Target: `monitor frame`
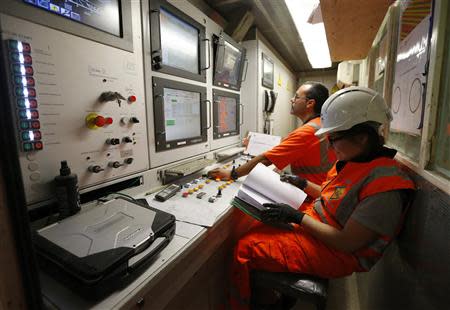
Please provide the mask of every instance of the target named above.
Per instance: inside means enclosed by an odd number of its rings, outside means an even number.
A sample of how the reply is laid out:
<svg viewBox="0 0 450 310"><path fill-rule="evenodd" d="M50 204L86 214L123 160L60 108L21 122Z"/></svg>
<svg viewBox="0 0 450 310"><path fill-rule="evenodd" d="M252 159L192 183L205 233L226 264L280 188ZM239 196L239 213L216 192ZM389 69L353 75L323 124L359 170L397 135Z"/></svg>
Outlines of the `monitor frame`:
<svg viewBox="0 0 450 310"><path fill-rule="evenodd" d="M240 94L236 93L224 91L223 90L213 89L213 140L235 136L240 134L240 127L242 124L240 123L241 117L240 118L241 111ZM236 130L224 132L219 133L219 127L218 123L219 119L218 98L219 96L223 97L227 97L236 99Z"/></svg>
<svg viewBox="0 0 450 310"><path fill-rule="evenodd" d="M149 14L150 18L150 49L151 69L154 71L168 74L201 82L206 82L206 70L209 69L210 65L206 66L206 53L203 42L210 42L206 37L206 28L201 24L188 15L167 2L166 0L152 0L150 3ZM175 16L181 20L197 29L199 33L198 44L199 57L198 64L199 74L163 64L161 45L160 18L160 13L161 7L166 11ZM208 52L210 50L208 45Z"/></svg>
<svg viewBox="0 0 450 310"><path fill-rule="evenodd" d="M221 32L220 35L213 35L214 59L213 68L213 85L234 90L240 90L241 84L243 80L244 65L246 58L246 49L237 43L229 36L223 32ZM239 71L239 75L236 84L231 84L225 83L216 79L217 75L217 64L221 61L223 62L224 53L225 49L225 41L240 51L242 56Z"/></svg>
<svg viewBox="0 0 450 310"><path fill-rule="evenodd" d="M157 77L153 77L152 81L153 89L153 103L155 146L156 152L175 149L178 148L207 141L207 132L209 127L207 125L207 88L200 86ZM182 139L167 141L165 131L165 125L164 104L163 100L164 88L168 88L185 91L200 93L200 136L192 137Z"/></svg>
<svg viewBox="0 0 450 310"><path fill-rule="evenodd" d="M23 0L2 0L2 5L0 8L0 12L45 26L93 41L118 48L124 50L134 52L133 43L131 8L131 1L119 0L119 4L121 27L121 36L119 37L94 27L75 21L73 21L64 17L25 3Z"/></svg>

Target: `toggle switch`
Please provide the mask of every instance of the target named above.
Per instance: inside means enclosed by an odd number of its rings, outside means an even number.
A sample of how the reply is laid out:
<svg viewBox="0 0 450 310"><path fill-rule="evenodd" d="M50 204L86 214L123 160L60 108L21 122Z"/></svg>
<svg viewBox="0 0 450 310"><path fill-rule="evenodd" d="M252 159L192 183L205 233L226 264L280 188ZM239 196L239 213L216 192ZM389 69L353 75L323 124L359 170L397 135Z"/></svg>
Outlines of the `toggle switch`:
<svg viewBox="0 0 450 310"><path fill-rule="evenodd" d="M131 163L135 160L134 159L130 157L131 158L126 158L124 161L124 163L130 165L128 164L133 164Z"/></svg>
<svg viewBox="0 0 450 310"><path fill-rule="evenodd" d="M136 117L131 117L130 119L130 123L134 124L139 123L140 123L139 119Z"/></svg>
<svg viewBox="0 0 450 310"><path fill-rule="evenodd" d="M122 139L124 143L132 143L133 142L132 138L131 138L128 136L127 136Z"/></svg>
<svg viewBox="0 0 450 310"><path fill-rule="evenodd" d="M106 140L106 144L111 145L116 145L120 144L120 139L116 138L109 138Z"/></svg>
<svg viewBox="0 0 450 310"><path fill-rule="evenodd" d="M121 163L117 161L113 161L115 162L111 162L110 161L109 166L113 168L118 168L124 165L124 164Z"/></svg>
<svg viewBox="0 0 450 310"><path fill-rule="evenodd" d="M95 173L98 173L105 170L100 166L98 165L92 165L88 167L88 171Z"/></svg>

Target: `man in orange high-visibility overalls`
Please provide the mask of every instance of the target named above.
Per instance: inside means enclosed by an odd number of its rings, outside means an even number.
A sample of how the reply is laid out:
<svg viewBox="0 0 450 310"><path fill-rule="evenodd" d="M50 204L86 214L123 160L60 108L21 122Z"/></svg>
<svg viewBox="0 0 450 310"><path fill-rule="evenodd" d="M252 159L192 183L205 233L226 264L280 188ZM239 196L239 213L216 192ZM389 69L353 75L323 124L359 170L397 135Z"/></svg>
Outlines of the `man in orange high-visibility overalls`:
<svg viewBox="0 0 450 310"><path fill-rule="evenodd" d="M262 154L257 156L245 164L235 169L232 176L232 171L220 168L209 171L208 175L213 178L232 179L247 175L259 162L268 165L274 164L280 171L290 164L293 174L317 184L321 184L326 178L326 173L332 166L336 159L333 151L328 149L328 144L326 139L317 137L315 133L321 127L320 122L320 111L323 104L328 97L328 89L323 85L317 82L307 82L299 87L295 95L291 100L291 113L302 120L303 125L292 132L278 145L272 149Z"/></svg>
<svg viewBox="0 0 450 310"><path fill-rule="evenodd" d="M239 240L235 249L232 270L232 280L231 303L233 309L248 309L251 297L250 283L249 279L251 270L264 270L274 272L284 272L305 273L327 278L346 276L354 272L369 270L381 256L386 247L399 231L411 191L414 190L414 184L393 158L397 151L384 147L383 137L379 135L380 125L392 119L389 109L381 96L372 90L360 87L350 87L335 93L324 103L321 113L322 127L315 135L326 135L331 146L335 151L338 161L329 172L327 179L322 185L318 199L300 211L296 210L285 204L266 204L263 213L264 224L260 223ZM267 225L273 223L292 223L293 230L284 230ZM315 187L309 181L307 187Z"/></svg>

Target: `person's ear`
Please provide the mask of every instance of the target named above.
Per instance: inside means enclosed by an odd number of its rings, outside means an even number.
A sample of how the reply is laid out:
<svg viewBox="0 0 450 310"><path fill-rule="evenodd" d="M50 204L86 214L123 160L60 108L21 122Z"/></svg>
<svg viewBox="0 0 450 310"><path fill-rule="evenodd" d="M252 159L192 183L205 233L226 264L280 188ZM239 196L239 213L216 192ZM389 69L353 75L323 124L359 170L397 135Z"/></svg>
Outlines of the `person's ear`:
<svg viewBox="0 0 450 310"><path fill-rule="evenodd" d="M316 103L315 99L308 99L306 105L307 108L314 109L314 107Z"/></svg>

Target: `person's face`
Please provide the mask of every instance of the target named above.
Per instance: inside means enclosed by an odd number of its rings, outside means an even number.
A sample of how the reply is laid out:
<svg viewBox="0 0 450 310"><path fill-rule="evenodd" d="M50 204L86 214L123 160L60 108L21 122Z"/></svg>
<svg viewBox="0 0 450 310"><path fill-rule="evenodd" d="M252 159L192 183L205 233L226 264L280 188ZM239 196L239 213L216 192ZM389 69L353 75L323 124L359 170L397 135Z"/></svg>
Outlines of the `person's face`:
<svg viewBox="0 0 450 310"><path fill-rule="evenodd" d="M330 147L334 149L337 159L341 161L350 161L360 155L363 154L368 138L366 135L355 135L357 136L346 135L341 132L332 133L327 136L328 141Z"/></svg>
<svg viewBox="0 0 450 310"><path fill-rule="evenodd" d="M290 101L291 105L291 114L296 116L299 117L305 116L313 106L314 102L314 100L308 98L306 94L307 94L308 89L312 86L308 85L301 85L297 91L294 96Z"/></svg>

